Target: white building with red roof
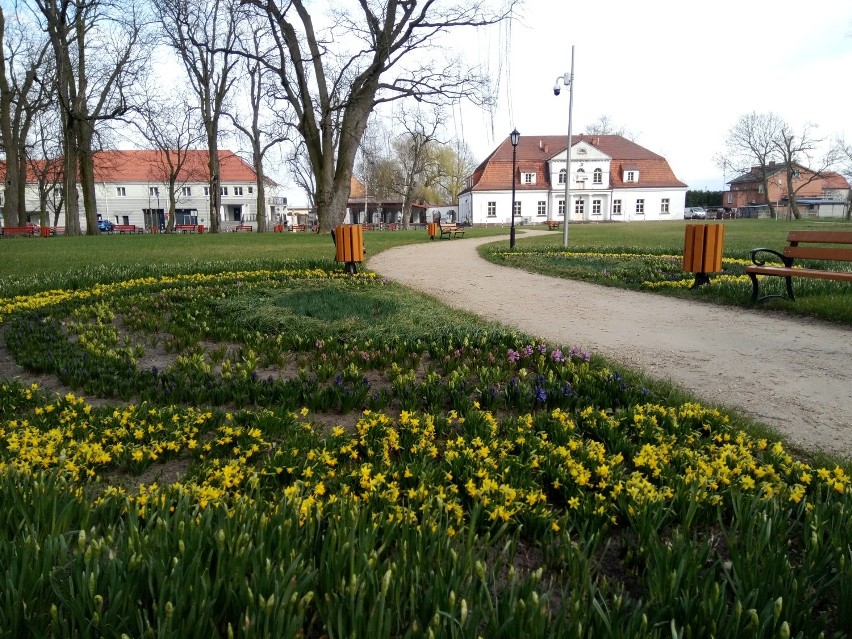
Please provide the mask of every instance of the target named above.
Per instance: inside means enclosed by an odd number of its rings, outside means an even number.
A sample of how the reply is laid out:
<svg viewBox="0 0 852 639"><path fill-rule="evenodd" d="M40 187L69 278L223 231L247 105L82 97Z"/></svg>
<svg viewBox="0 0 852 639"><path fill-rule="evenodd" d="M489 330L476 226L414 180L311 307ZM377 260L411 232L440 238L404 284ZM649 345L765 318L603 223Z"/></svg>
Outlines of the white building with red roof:
<svg viewBox="0 0 852 639"><path fill-rule="evenodd" d="M687 185L677 179L665 158L621 136L615 135L572 135L570 172L566 170L566 136L522 136L517 147L517 157L513 174L513 148L508 136L472 174L459 197L459 221L476 225L511 224L512 179L515 183L515 224L532 224L563 220L565 207L565 179L570 174L569 222L639 221L683 219Z"/></svg>
<svg viewBox="0 0 852 639"><path fill-rule="evenodd" d="M94 153L94 166L96 201L98 219L107 220L115 224L134 225L149 231L154 227L163 228L167 223L169 208L168 170L163 152L148 150L105 150ZM223 150L219 152L220 171L219 186L221 194L220 222L223 229L238 225L255 225L257 217L256 175L251 165L231 151ZM199 225L209 225L209 192L210 186L207 150L190 150L175 183L175 224ZM26 212L31 222L38 222L39 198L37 178L27 175ZM286 212L286 202L266 189L267 221L277 223ZM58 211L49 211L51 225L65 226L64 211L57 205ZM85 217L81 211L81 222L85 228Z"/></svg>

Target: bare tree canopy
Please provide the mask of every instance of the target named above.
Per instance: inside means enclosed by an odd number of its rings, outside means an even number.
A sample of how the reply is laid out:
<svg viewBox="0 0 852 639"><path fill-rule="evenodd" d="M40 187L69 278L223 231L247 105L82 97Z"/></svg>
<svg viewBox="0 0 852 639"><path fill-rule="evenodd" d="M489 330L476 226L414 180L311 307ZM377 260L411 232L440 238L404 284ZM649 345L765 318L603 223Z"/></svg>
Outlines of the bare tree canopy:
<svg viewBox="0 0 852 639"><path fill-rule="evenodd" d="M237 0L159 0L156 4L165 38L174 51L179 55L196 98L206 134L209 159L210 232L219 232L221 202L219 158L218 151L220 118L226 107L226 99L235 81L234 70L240 58L235 52L239 26L242 18Z"/></svg>
<svg viewBox="0 0 852 639"><path fill-rule="evenodd" d="M795 195L809 183L824 177L833 160L830 153L824 158L817 158L817 152L826 140L815 137L816 125L806 123L798 133L785 121L775 113L760 113L752 112L741 117L728 133L725 153L718 157L717 162L725 172L731 170L736 173L755 173L760 179L764 193L769 193L769 178L776 173L779 165L785 170L786 191L791 213L797 220L800 216ZM767 204L772 218L777 217L776 204L767 198ZM805 179L800 179L803 167L808 169Z"/></svg>
<svg viewBox="0 0 852 639"><path fill-rule="evenodd" d="M291 109L293 122L304 143L315 182L315 201L321 228L326 230L343 221L355 159L371 111L379 103L408 98L437 103L467 99L482 103L487 99L486 80L478 70L464 67L459 60L446 56L449 43L443 37L459 28L487 26L510 18L520 0L481 0L464 3L435 0L365 0L336 3L326 15L314 17L308 9L317 6L304 0L241 0L256 7L268 18L278 55L272 67L277 76L282 97Z"/></svg>
<svg viewBox="0 0 852 639"><path fill-rule="evenodd" d="M848 181L852 182L852 144L847 143L845 139L841 137L836 139L833 144L833 150L832 154L838 167L839 171ZM852 219L852 191L848 191L845 216L846 221Z"/></svg>
<svg viewBox="0 0 852 639"><path fill-rule="evenodd" d="M22 225L26 219L25 194L29 135L35 119L51 105L50 85L40 81L40 74L49 69L49 42L42 34L20 23L17 14L12 14L9 25L4 10L0 7L0 99L0 145L6 157L4 212L6 223L11 226Z"/></svg>
<svg viewBox="0 0 852 639"><path fill-rule="evenodd" d="M63 167L67 234L80 234L79 205L77 195L77 175L82 192L87 223L87 234L97 233L97 213L95 193L93 154L99 123L124 116L131 109L135 88L148 67L150 44L150 20L144 12L147 5L130 0L33 0L36 14L49 38L56 65L56 89L62 121L64 163Z"/></svg>

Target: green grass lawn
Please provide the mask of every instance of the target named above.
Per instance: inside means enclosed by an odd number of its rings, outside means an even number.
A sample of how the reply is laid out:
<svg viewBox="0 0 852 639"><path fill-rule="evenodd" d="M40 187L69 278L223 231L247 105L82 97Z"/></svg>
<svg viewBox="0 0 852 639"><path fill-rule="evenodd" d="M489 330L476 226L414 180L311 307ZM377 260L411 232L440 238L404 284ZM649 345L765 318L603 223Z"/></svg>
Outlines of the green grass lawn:
<svg viewBox="0 0 852 639"><path fill-rule="evenodd" d="M57 394L17 380L0 380L0 612L0 637L403 637L609 637L661 639L665 637L848 637L852 627L851 464L792 449L737 415L701 405L679 390L590 355L476 319L368 273L347 277L333 261L328 235L226 235L0 239L0 323L9 353L22 367L74 390ZM587 242L587 254L634 246L644 254L674 251L683 223L571 227L572 240ZM428 239L424 231L366 234L368 252ZM520 240L516 256L532 255L526 244L559 242L557 233L541 239ZM508 232L496 228L471 230L470 236ZM621 270L626 282L636 258ZM436 336L434 325L455 327Z"/></svg>

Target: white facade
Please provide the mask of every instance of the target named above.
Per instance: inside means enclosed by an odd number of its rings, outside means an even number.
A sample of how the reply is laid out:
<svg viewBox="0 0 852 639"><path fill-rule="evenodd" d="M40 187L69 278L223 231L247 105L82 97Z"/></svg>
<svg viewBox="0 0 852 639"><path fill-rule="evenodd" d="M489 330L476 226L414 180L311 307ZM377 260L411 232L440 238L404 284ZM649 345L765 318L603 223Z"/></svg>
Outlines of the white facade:
<svg viewBox="0 0 852 639"><path fill-rule="evenodd" d="M168 223L169 203L168 184L153 182L139 183L97 182L96 187L97 215L99 219L109 220L115 224L131 224L150 230L154 224L162 228ZM226 228L229 222L250 224L257 223L256 186L252 183L223 181L220 187L222 193L219 220ZM188 182L176 187L176 224L201 224L209 227L209 185L201 182ZM267 219L274 221L278 219L278 207L270 204ZM85 225L85 218L81 213L81 222ZM57 225L64 225L63 219Z"/></svg>
<svg viewBox="0 0 852 639"><path fill-rule="evenodd" d="M573 145L571 154L569 222L640 221L683 219L686 186L659 187L643 186L640 165L614 180L610 173L614 164L613 158L583 140ZM563 151L542 164L549 173L548 179L531 173L519 167L515 192L516 224L541 224L549 220L562 222L564 218L566 153ZM512 189L494 189L488 190L470 189L459 195L459 218L475 225L509 225L511 220ZM541 189L532 189L530 185L540 185ZM620 184L615 189L610 185L614 183Z"/></svg>

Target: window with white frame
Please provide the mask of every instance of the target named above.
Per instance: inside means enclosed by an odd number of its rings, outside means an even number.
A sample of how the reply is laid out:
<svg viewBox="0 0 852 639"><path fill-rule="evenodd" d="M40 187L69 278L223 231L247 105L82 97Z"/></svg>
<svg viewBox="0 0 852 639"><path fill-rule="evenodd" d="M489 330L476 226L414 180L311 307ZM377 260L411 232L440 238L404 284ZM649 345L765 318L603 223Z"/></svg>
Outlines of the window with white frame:
<svg viewBox="0 0 852 639"><path fill-rule="evenodd" d="M599 199L595 199L593 200L592 201L592 215L601 215L601 207L602 201Z"/></svg>
<svg viewBox="0 0 852 639"><path fill-rule="evenodd" d="M644 199L637 199L636 202L635 208L635 212L638 214L644 214L644 203L645 205Z"/></svg>
<svg viewBox="0 0 852 639"><path fill-rule="evenodd" d="M204 188L203 186L203 192L205 197L209 197L210 195L210 188L209 186L205 186Z"/></svg>
<svg viewBox="0 0 852 639"><path fill-rule="evenodd" d="M575 201L575 214L578 215L582 216L584 213L584 206L585 200L583 199L579 199Z"/></svg>
<svg viewBox="0 0 852 639"><path fill-rule="evenodd" d="M622 211L622 201L619 199L614 199L613 202L612 211L613 215L621 215Z"/></svg>
<svg viewBox="0 0 852 639"><path fill-rule="evenodd" d="M764 192L764 187L761 183L758 187L758 192L761 194L765 193Z"/></svg>
<svg viewBox="0 0 852 639"><path fill-rule="evenodd" d="M159 197L159 187L155 186L149 186L149 196L154 197Z"/></svg>
<svg viewBox="0 0 852 639"><path fill-rule="evenodd" d="M247 187L248 191L248 194L253 194L253 186L249 186Z"/></svg>
<svg viewBox="0 0 852 639"><path fill-rule="evenodd" d="M558 183L560 184L564 184L566 180L566 177L567 173L566 169L561 169L559 172L558 179Z"/></svg>
<svg viewBox="0 0 852 639"><path fill-rule="evenodd" d="M116 187L116 195L119 197L126 197L126 187Z"/></svg>
<svg viewBox="0 0 852 639"><path fill-rule="evenodd" d="M596 168L593 172L593 183L596 184L602 184L602 169L598 168Z"/></svg>
<svg viewBox="0 0 852 639"><path fill-rule="evenodd" d="M243 187L239 186L235 186L234 189L234 195L237 196L242 196L243 194Z"/></svg>
<svg viewBox="0 0 852 639"><path fill-rule="evenodd" d="M546 201L538 201L537 210L537 215L540 216L545 216L546 214Z"/></svg>
<svg viewBox="0 0 852 639"><path fill-rule="evenodd" d="M663 198L661 201L661 206L660 213L663 214L668 214L670 211L670 199L668 198Z"/></svg>
<svg viewBox="0 0 852 639"><path fill-rule="evenodd" d="M220 194L223 196L228 196L228 187L226 186L221 186L220 189Z"/></svg>
<svg viewBox="0 0 852 639"><path fill-rule="evenodd" d="M560 199L559 201L558 199L558 215L563 216L564 218L565 212L565 201L564 199Z"/></svg>
<svg viewBox="0 0 852 639"><path fill-rule="evenodd" d="M187 197L191 197L192 195L192 190L190 186L183 186L182 189L182 196Z"/></svg>
<svg viewBox="0 0 852 639"><path fill-rule="evenodd" d="M528 173L522 173L522 180L524 184L536 184L536 174L527 172Z"/></svg>
<svg viewBox="0 0 852 639"><path fill-rule="evenodd" d="M626 173L626 177L625 181L628 182L634 182L635 180L635 175L634 171L629 171Z"/></svg>
<svg viewBox="0 0 852 639"><path fill-rule="evenodd" d="M516 216L520 216L521 214L521 209L522 211L521 204L523 204L519 201L515 201L514 206L514 215Z"/></svg>
<svg viewBox="0 0 852 639"><path fill-rule="evenodd" d="M727 195L727 200L728 204L732 204L733 202L733 196L732 192L728 192Z"/></svg>
<svg viewBox="0 0 852 639"><path fill-rule="evenodd" d="M487 216L490 217L496 217L496 202L494 201L490 201L488 202L487 203Z"/></svg>

